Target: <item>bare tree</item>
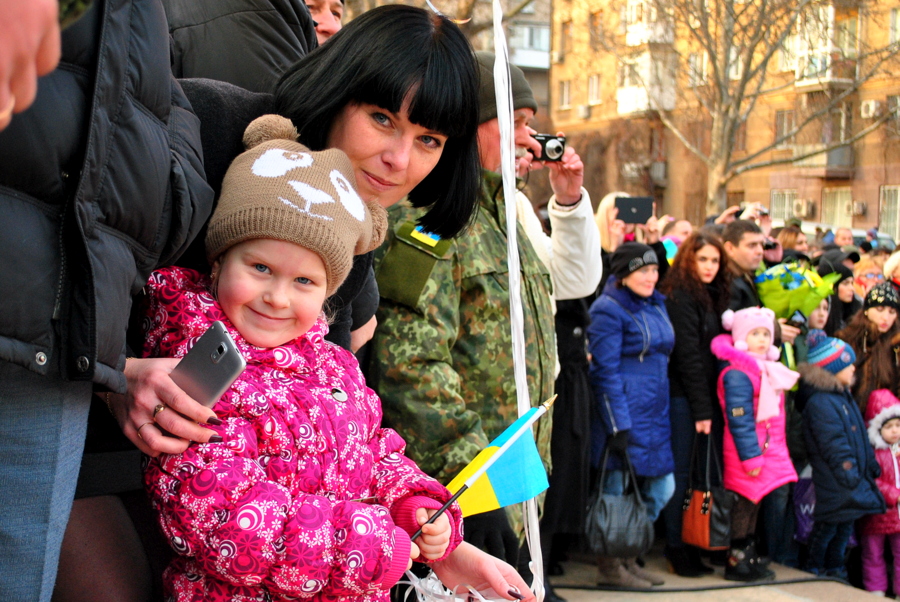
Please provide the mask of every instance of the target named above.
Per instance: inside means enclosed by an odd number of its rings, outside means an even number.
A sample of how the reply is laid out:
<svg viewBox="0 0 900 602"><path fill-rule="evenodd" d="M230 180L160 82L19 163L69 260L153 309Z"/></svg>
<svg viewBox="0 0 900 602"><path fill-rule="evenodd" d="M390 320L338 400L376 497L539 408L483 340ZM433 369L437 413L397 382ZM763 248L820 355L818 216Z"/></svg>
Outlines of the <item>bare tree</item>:
<svg viewBox="0 0 900 602"><path fill-rule="evenodd" d="M707 168L707 214L725 209L727 183L747 171L778 164L797 163L855 143L892 117L890 111L862 126L850 120L850 108L861 86L876 77L888 77L900 44L889 42L874 1L840 0L613 0L607 7L591 41L616 57L620 70L619 79L643 90L647 107ZM735 154L750 115L760 107L760 100L791 90L799 91L796 109L779 115L770 144ZM787 146L793 147L793 153L772 153ZM705 135L695 135L699 123Z"/></svg>
<svg viewBox="0 0 900 602"><path fill-rule="evenodd" d="M473 41L478 34L492 27L491 0L431 0L432 6L455 21L469 40ZM356 16L377 6L399 3L426 8L427 4L426 0L404 0L396 2L385 0L345 0L345 22ZM534 0L502 0L505 7L503 21L506 22L517 15Z"/></svg>

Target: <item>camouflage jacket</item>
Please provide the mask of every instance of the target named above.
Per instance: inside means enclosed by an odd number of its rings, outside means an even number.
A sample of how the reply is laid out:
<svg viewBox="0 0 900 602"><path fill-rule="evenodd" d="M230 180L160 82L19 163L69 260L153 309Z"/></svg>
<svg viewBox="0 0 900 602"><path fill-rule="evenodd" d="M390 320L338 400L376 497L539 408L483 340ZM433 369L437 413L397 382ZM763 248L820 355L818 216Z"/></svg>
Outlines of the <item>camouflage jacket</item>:
<svg viewBox="0 0 900 602"><path fill-rule="evenodd" d="M436 241L411 229L420 212L403 203L392 208L389 238L376 255L376 273L382 298L377 315L378 325L371 347L369 383L382 398L385 424L399 431L408 444L407 452L425 472L446 484L495 437L518 417L512 364L504 203L498 174L485 172L478 216L470 229L455 239ZM554 387L555 337L550 275L519 224L517 233L520 252L528 386L533 406L552 396ZM537 422L536 435L539 450L549 468L550 415Z"/></svg>

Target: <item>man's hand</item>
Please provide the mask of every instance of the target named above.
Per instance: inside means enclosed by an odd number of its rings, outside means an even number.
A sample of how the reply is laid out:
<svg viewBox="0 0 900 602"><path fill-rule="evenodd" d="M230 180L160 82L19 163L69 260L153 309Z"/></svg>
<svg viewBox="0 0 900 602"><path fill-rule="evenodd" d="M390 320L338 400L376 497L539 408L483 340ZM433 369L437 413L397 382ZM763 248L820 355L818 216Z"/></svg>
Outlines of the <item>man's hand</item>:
<svg viewBox="0 0 900 602"><path fill-rule="evenodd" d="M14 113L19 113L27 109L34 101L37 91L37 78L52 71L59 61L61 42L58 21L58 2L54 0L0 0L0 131L8 126Z"/></svg>
<svg viewBox="0 0 900 602"><path fill-rule="evenodd" d="M714 220L714 224L727 224L733 222L736 218L736 214L741 210L739 205L735 205L727 208Z"/></svg>
<svg viewBox="0 0 900 602"><path fill-rule="evenodd" d="M581 189L583 184L584 166L580 157L572 146L566 146L562 159L558 161L542 161L537 157L528 164L529 171L545 167L550 170L549 177L550 185L556 197L557 204L564 206L575 205L581 198ZM556 136L564 136L564 132L557 132Z"/></svg>
<svg viewBox="0 0 900 602"><path fill-rule="evenodd" d="M787 323L786 318L779 318L778 320L781 330L781 342L793 344L796 338L801 333L800 329Z"/></svg>

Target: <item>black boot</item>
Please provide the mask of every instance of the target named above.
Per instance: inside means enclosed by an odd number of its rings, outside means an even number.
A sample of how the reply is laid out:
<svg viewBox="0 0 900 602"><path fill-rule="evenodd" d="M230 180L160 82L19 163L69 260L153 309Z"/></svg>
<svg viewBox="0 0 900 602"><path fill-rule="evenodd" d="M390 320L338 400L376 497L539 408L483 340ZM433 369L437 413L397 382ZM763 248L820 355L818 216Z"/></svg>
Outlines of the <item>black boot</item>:
<svg viewBox="0 0 900 602"><path fill-rule="evenodd" d="M687 546L686 549L688 553L688 557L693 569L703 575L714 574L714 569L708 566L702 561L699 549L692 546Z"/></svg>
<svg viewBox="0 0 900 602"><path fill-rule="evenodd" d="M726 565L724 577L727 580L745 582L770 581L774 579L775 573L767 568L761 566L753 548L747 539L733 540Z"/></svg>
<svg viewBox="0 0 900 602"><path fill-rule="evenodd" d="M694 565L691 561L691 548L688 546L674 547L666 546L664 554L668 562L670 571L678 576L694 578L700 577L702 573Z"/></svg>

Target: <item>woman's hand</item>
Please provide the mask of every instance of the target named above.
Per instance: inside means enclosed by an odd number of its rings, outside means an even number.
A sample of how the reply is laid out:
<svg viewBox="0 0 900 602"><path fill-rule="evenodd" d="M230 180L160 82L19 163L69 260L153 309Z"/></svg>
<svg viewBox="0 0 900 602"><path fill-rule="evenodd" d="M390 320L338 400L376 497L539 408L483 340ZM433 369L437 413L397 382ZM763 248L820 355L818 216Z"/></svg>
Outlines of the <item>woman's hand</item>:
<svg viewBox="0 0 900 602"><path fill-rule="evenodd" d="M462 542L447 558L432 564L433 569L443 584L451 590L458 586L467 586L480 592L484 597L498 597L509 600L524 600L528 602L537 600L524 581L513 567L499 559L484 552L466 542Z"/></svg>
<svg viewBox="0 0 900 602"><path fill-rule="evenodd" d="M170 374L180 360L176 358L163 358L145 359L129 358L126 363L125 372L128 393L124 395L109 394L110 409L125 434L142 452L154 457L162 453L175 454L182 453L192 441L203 442L222 440L215 432L196 423L221 424L214 412L191 398L172 381ZM164 436L161 429L165 429L171 436Z"/></svg>
<svg viewBox="0 0 900 602"><path fill-rule="evenodd" d="M710 435L711 431L712 420L703 420L695 422L695 427L696 433L701 434L699 433Z"/></svg>
<svg viewBox="0 0 900 602"><path fill-rule="evenodd" d="M617 218L618 212L618 208L613 208L612 213L612 219L609 221L608 228L611 246L610 253L614 252L617 248L623 244L625 236L625 229L626 225L624 221Z"/></svg>
<svg viewBox="0 0 900 602"><path fill-rule="evenodd" d="M659 221L655 216L651 216L645 224L638 225L637 227L644 232L644 244L649 245L657 243L660 238L660 234ZM655 210L655 204L654 206L654 212Z"/></svg>

